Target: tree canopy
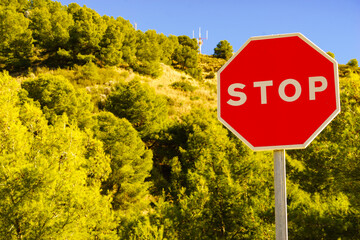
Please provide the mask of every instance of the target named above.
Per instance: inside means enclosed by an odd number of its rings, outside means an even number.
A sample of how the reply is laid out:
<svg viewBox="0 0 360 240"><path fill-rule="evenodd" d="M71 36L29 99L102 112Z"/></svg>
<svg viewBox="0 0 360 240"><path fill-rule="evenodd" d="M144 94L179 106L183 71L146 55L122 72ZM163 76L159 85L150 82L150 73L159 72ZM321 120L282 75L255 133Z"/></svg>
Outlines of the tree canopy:
<svg viewBox="0 0 360 240"><path fill-rule="evenodd" d="M217 45L216 49L215 47L214 50L214 56L219 58L223 58L223 59L227 60L231 58L233 54L233 48L227 40L221 40Z"/></svg>
<svg viewBox="0 0 360 240"><path fill-rule="evenodd" d="M155 94L155 91L147 85L141 83L137 79L127 83L118 84L113 92L108 97L105 105L105 109L111 112L118 117L127 119L132 125L141 135L143 137L149 136L150 134L155 133L161 129L167 117L167 106L164 98Z"/></svg>
<svg viewBox="0 0 360 240"><path fill-rule="evenodd" d="M120 17L116 18L105 16L101 16L95 11L85 6L82 7L75 3L64 6L57 2L45 0L27 0L17 1L13 0L1 5L0 24L2 31L0 39L0 68L13 72L26 70L29 66L45 65L51 67L82 65L93 62L100 66L127 66L139 73L157 78L162 72L161 63L171 65L185 71L194 77L200 79L201 75L197 59L197 41L186 36L179 37L172 35L157 34L155 30L150 30L144 33L136 30L129 22Z"/></svg>

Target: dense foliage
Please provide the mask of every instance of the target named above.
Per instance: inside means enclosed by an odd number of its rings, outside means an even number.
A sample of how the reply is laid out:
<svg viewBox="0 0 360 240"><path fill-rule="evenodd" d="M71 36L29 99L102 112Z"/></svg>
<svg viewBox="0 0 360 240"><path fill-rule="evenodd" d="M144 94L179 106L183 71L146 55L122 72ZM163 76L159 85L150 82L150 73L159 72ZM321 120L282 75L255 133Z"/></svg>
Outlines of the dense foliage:
<svg viewBox="0 0 360 240"><path fill-rule="evenodd" d="M0 0L0 13L0 68L0 88L0 239L251 239L275 239L273 169L272 152L253 152L221 125L216 116L216 105L209 107L208 103L215 94L212 74L223 64L225 60L198 55L196 41L184 36L165 36L152 30L147 32L135 31L128 21L99 15L93 10L73 4L66 6L47 0ZM341 96L341 112L305 150L287 151L287 176L289 239L360 239L360 70L356 59L352 59L345 65L339 65ZM189 74L169 81L167 96L159 94L150 84L167 73L163 72L164 63ZM206 74L206 81L201 79L200 65ZM174 113L174 106L188 111ZM186 97L191 104L186 105L180 95ZM150 76L144 78L133 71Z"/></svg>
<svg viewBox="0 0 360 240"><path fill-rule="evenodd" d="M142 74L157 77L162 73L160 63L167 64L184 71L196 78L201 78L201 70L198 65L198 47L195 39L184 36L177 37L172 35L168 37L153 30L145 32L136 31L129 22L120 17L116 18L101 15L85 6L81 7L77 3L72 3L67 6L63 6L58 2L54 2L50 0L44 0L20 1L0 1L0 69L5 69L12 72L28 70L28 67L40 66L61 67L80 65L90 62L94 62L99 66L123 66L128 67Z"/></svg>
<svg viewBox="0 0 360 240"><path fill-rule="evenodd" d="M214 56L218 58L222 58L226 60L230 59L232 57L233 53L233 48L227 40L221 40L217 45L216 49L215 47L214 50Z"/></svg>

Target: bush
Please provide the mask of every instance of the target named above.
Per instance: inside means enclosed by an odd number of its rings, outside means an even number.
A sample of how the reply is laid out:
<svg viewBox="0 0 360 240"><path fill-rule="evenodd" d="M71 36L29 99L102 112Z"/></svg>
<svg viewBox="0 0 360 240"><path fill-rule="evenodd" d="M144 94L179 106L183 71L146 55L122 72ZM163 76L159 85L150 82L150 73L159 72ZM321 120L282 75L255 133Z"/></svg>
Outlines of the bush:
<svg viewBox="0 0 360 240"><path fill-rule="evenodd" d="M204 78L209 79L215 78L215 73L213 72L211 72Z"/></svg>
<svg viewBox="0 0 360 240"><path fill-rule="evenodd" d="M156 95L155 90L146 84L142 84L137 80L132 80L131 82L119 84L113 92L108 97L105 104L105 109L111 112L118 117L127 119L140 134L143 139L160 130L167 117L167 105L166 101L163 97Z"/></svg>
<svg viewBox="0 0 360 240"><path fill-rule="evenodd" d="M188 92L192 92L196 90L196 87L191 85L192 84L186 81L178 81L171 84L171 86L172 88L183 91Z"/></svg>
<svg viewBox="0 0 360 240"><path fill-rule="evenodd" d="M231 58L233 54L233 48L227 40L223 40L218 43L216 48L214 48L214 56L218 58L221 58L227 60Z"/></svg>
<svg viewBox="0 0 360 240"><path fill-rule="evenodd" d="M101 80L100 76L98 72L99 68L96 65L96 64L90 61L91 62L89 62L82 66L77 66L75 67L76 75L76 83L82 86L87 86L102 82L99 80Z"/></svg>
<svg viewBox="0 0 360 240"><path fill-rule="evenodd" d="M90 95L87 94L84 89L75 89L73 85L63 76L55 76L48 74L46 75L41 75L37 78L26 81L22 83L22 87L29 93L29 97L39 102L47 120L53 125L59 117L64 114L69 118L70 122L75 121L81 126L86 122L93 107L90 100Z"/></svg>
<svg viewBox="0 0 360 240"><path fill-rule="evenodd" d="M201 68L189 68L185 70L185 72L194 78L198 80L201 80L202 78L202 74L201 74L202 72Z"/></svg>

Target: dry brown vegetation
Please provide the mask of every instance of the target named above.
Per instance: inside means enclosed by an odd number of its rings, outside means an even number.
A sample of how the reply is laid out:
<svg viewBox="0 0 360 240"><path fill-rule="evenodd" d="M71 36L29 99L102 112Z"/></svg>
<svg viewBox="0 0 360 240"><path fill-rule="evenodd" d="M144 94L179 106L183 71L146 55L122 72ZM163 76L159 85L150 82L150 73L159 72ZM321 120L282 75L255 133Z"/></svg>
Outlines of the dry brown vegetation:
<svg viewBox="0 0 360 240"><path fill-rule="evenodd" d="M173 118L177 118L184 114L189 113L192 108L203 108L212 109L216 108L216 73L225 62L225 60L206 55L199 55L199 64L202 70L202 80L195 79L182 71L177 70L166 64L161 64L162 72L160 77L154 78L147 76L141 75L128 69L111 67L105 68L100 68L94 65L75 66L74 68L50 70L45 67L37 69L26 77L21 77L20 81L43 74L61 75L67 78L75 85L86 88L87 92L91 95L95 105L101 108L108 94L110 94L112 87L118 83L123 81L128 82L136 78L154 88L157 94L165 96L168 101L169 107L169 117ZM174 88L173 83L181 83L192 89L191 91L185 88Z"/></svg>

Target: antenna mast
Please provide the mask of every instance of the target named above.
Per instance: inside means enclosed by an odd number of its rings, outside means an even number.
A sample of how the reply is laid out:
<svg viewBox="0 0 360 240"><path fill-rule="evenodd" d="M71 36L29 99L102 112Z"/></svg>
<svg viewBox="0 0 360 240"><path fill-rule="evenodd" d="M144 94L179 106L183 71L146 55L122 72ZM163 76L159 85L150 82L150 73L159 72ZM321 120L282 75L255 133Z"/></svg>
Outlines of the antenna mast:
<svg viewBox="0 0 360 240"><path fill-rule="evenodd" d="M208 38L208 32L206 29L206 38L202 38L201 35L201 29L199 26L199 37L197 38L196 39L199 46L199 52L201 55L201 48L203 44L203 40L207 40ZM193 31L193 39L194 37L194 29Z"/></svg>

